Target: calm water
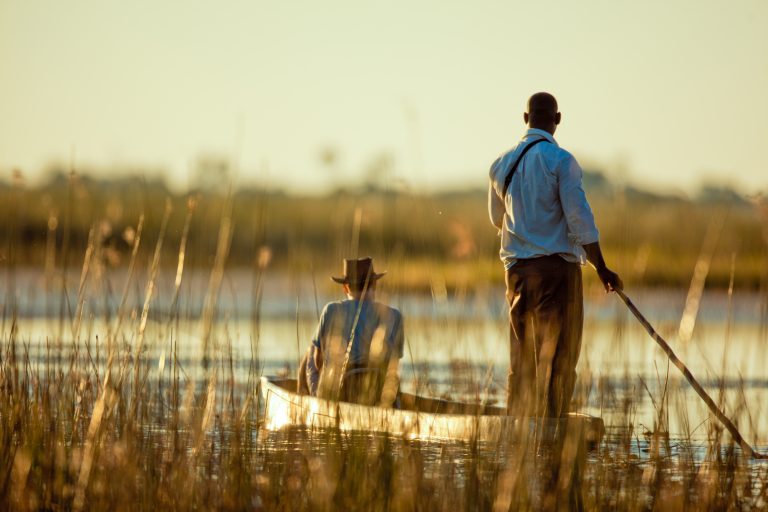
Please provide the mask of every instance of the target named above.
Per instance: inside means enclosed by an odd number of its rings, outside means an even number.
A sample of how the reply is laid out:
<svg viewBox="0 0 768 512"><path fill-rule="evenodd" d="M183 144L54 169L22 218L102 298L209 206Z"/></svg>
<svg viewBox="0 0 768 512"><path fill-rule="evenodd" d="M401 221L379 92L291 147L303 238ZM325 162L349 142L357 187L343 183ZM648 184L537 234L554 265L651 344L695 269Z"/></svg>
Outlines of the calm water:
<svg viewBox="0 0 768 512"><path fill-rule="evenodd" d="M579 394L583 411L603 417L608 425L626 422L622 405L630 398L633 404L632 419L640 438L644 430L652 430L665 388L670 434L674 437L706 438L709 414L703 403L616 297L597 292L586 296L584 340L579 367ZM726 412L737 421L745 437L759 445L768 445L768 358L765 354L768 332L766 298L755 293L737 293L731 300L725 292L705 292L691 343L678 343L677 330L685 303L685 290L627 290L631 298L715 398L722 387ZM428 395L504 401L508 351L506 314L501 287L470 296L382 294L381 298L401 309L406 318L406 350L401 369L403 389ZM310 278L301 287L284 276L265 280L262 302L254 301L250 274L228 274L220 295L217 319L211 339L213 354L231 361L234 380L243 383L254 360L263 374L293 373L300 354L307 348L322 303L340 298L322 285L317 292ZM18 337L33 366L45 363L48 354L66 354L74 348L89 350L96 366L103 367L105 354L104 341L114 324L114 312L119 302L120 281L85 290L79 336L74 336L72 318L77 315L77 293L46 292L39 275L32 273L18 275L12 288L6 285L2 331L7 341L14 301L18 315ZM201 378L202 330L201 320L208 275L192 275L182 290L178 320L170 321L171 284L167 276L160 281L147 327L144 353L154 373L168 375L170 339L178 341L179 360L188 376ZM137 288L129 297L130 316L122 326L121 345L126 348L137 340L143 290ZM68 288L77 290L77 279L71 278Z"/></svg>

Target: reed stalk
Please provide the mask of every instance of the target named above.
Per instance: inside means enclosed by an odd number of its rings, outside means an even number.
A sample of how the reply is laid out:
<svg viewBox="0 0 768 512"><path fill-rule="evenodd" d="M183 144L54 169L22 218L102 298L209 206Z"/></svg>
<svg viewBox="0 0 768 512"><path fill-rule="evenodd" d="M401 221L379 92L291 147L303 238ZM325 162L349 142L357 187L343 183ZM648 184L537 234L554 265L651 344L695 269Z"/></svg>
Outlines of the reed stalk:
<svg viewBox="0 0 768 512"><path fill-rule="evenodd" d="M225 265L229 252L233 230L232 220L231 216L233 201L231 189L224 204L218 234L215 258L211 272L202 314L202 339L203 367L207 374L211 356L210 343L216 312L219 293L224 275Z"/></svg>
<svg viewBox="0 0 768 512"><path fill-rule="evenodd" d="M127 301L135 273L135 269L137 257L139 251L144 225L144 214L140 214L136 229L132 242L131 254L126 277L117 311L115 323L114 327L108 332L108 352L112 352L114 344L121 331L122 324L125 318Z"/></svg>
<svg viewBox="0 0 768 512"><path fill-rule="evenodd" d="M725 224L726 215L715 215L709 224L699 256L696 263L687 296L684 310L678 331L678 338L683 346L689 343L692 337L706 280L722 230Z"/></svg>
<svg viewBox="0 0 768 512"><path fill-rule="evenodd" d="M160 233L157 240L150 269L150 273L145 290L145 297L137 332L137 339L134 346L133 354L134 366L133 395L134 399L131 404L132 417L138 406L138 397L142 395L140 391L142 386L141 373L141 360L150 308L155 292L156 280L160 267L160 260L168 222L172 209L170 199L165 202L165 208L161 224Z"/></svg>
<svg viewBox="0 0 768 512"><path fill-rule="evenodd" d="M179 389L178 385L179 379L178 340L179 332L178 326L179 320L179 301L184 272L188 237L193 215L197 207L197 200L191 197L187 200L187 211L181 238L179 245L176 271L168 321L166 323L166 331L168 335L168 353L172 361L171 370L172 394L171 398L172 408L176 412L179 402ZM163 373L166 357L166 350L164 346L160 356L158 376L158 389L162 392ZM172 329L174 322L176 326L176 339Z"/></svg>

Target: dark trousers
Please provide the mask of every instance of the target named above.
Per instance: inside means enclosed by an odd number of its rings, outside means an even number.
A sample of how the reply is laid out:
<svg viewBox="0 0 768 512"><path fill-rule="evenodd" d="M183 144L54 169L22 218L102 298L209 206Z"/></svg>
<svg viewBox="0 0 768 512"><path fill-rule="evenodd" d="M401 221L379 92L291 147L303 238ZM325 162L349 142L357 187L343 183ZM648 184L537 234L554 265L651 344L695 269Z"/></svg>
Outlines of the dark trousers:
<svg viewBox="0 0 768 512"><path fill-rule="evenodd" d="M567 262L557 255L543 257L520 260L506 272L507 298L509 306L510 334L510 370L508 380L508 411L512 415L558 417L567 415L576 380L575 370L580 352L583 322L583 296L580 264Z"/></svg>

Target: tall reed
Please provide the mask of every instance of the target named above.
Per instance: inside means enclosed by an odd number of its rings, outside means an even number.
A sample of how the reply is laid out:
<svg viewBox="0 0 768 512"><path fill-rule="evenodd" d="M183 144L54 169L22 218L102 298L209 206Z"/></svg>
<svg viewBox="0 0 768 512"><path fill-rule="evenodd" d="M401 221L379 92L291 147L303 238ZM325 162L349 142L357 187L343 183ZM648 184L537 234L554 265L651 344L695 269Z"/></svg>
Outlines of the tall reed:
<svg viewBox="0 0 768 512"><path fill-rule="evenodd" d="M86 240L66 236L77 210L74 190L61 228L48 207L39 226L47 241L43 273L47 289L62 296L58 303L46 295L44 311L52 311L66 329L48 325L44 339L36 339L14 315L17 280L24 272L13 259L4 263L8 284L0 363L0 510L340 510L534 510L572 506L590 510L757 510L768 504L768 468L747 460L714 421L703 427L689 424L687 392L660 368L656 380L642 381L628 371L623 378L583 382L582 404L603 407L610 433L597 449L586 453L573 444L559 454L562 470L553 478L545 442L523 446L510 440L492 445L475 442L415 441L396 436L297 428L281 432L262 431L256 383L264 367L260 343L270 279L278 280L289 290L300 281L299 302L309 304L310 323L314 321L316 297L328 293L318 278L327 268L320 260L310 265L301 250L291 256L289 278L273 267L268 226L257 227L251 241L251 341L245 354L236 353L237 323L218 313L228 278L228 260L237 223L236 202L224 207L195 198L174 209L167 205L133 215L133 234L118 268L105 263L110 242L96 227L98 219L91 219L92 235ZM504 337L504 326L485 331L470 322L440 314L457 295L461 307L495 308L497 287L453 280L452 272L485 264L477 257L418 272L428 274L431 313L409 324L431 348L449 341L436 338L437 326L480 347L486 336ZM447 383L437 382L439 369L412 360L418 392L448 393L480 402L496 400L505 393L495 365L467 363L459 349L451 349ZM364 208L358 223L347 219L334 251L357 245L361 251L372 249ZM409 228L416 244L430 245L428 208L417 210L428 219ZM76 247L81 263L76 302L71 303L68 274ZM626 317L616 314L613 349L627 343L631 336ZM638 410L652 396L655 422L646 433L638 426ZM406 269L409 252L389 247L389 269ZM202 243L200 225L217 210L219 225ZM750 418L742 384L735 410L740 418ZM311 231L292 233L297 246L310 250ZM393 301L412 288L402 281L393 283ZM729 264L730 300L738 294L737 277ZM193 285L196 268L208 277L201 293ZM104 289L121 290L117 301L105 300ZM675 419L685 427L673 438L669 425ZM19 248L20 238L14 230L6 246ZM705 429L705 441L696 431Z"/></svg>

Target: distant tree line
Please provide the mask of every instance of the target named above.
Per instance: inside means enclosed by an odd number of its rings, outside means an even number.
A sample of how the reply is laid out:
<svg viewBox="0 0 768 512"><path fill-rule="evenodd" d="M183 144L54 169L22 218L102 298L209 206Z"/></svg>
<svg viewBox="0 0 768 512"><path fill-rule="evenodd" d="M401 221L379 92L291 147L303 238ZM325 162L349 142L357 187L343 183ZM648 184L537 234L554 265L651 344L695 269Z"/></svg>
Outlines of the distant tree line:
<svg viewBox="0 0 768 512"><path fill-rule="evenodd" d="M228 261L229 266L253 266L268 253L272 266L286 269L311 266L334 268L342 257L356 253L374 255L382 260L457 262L491 268L497 257L498 239L486 216L486 189L478 188L430 193L388 189L369 183L358 188L340 189L321 196L307 196L253 187L240 188L229 193L228 187L209 185L185 194L172 193L162 180L135 176L104 178L56 172L43 184L27 187L20 178L0 184L2 223L0 227L0 264L16 266L79 265L89 243L99 243L107 265L123 266L131 250L140 217L144 218L141 250L150 255L157 240L167 203L171 208L164 244L163 264L174 265L187 213L192 207L187 264L204 267L212 263L223 218L231 218L232 235ZM768 207L765 197L745 198L730 189L707 187L694 199L656 194L632 187L617 187L600 173L587 172L583 183L595 211L605 250L630 274L647 285L685 285L701 253L704 237L722 219L708 282L725 287L730 279L732 258L738 259L737 281L754 288L766 286L768 263ZM480 281L497 277L490 270L476 273Z"/></svg>

